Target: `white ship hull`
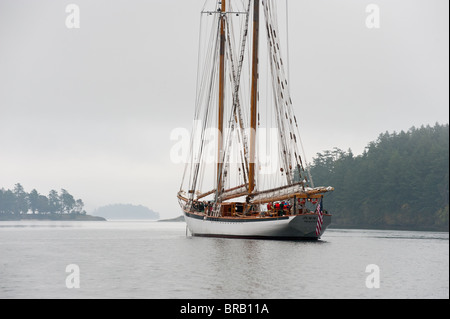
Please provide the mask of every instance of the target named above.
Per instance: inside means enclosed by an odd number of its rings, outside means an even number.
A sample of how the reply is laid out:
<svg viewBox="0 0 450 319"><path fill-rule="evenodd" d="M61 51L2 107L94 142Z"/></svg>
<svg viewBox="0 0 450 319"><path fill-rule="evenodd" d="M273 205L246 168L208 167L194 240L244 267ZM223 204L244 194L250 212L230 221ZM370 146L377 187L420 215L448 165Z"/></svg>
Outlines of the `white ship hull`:
<svg viewBox="0 0 450 319"><path fill-rule="evenodd" d="M317 236L316 230L318 215L313 213L294 216L286 216L274 218L225 218L207 217L199 214L184 212L185 219L189 230L193 236L206 237L239 238L274 239L319 239L331 223L331 215L327 214L323 215L323 223L321 233Z"/></svg>

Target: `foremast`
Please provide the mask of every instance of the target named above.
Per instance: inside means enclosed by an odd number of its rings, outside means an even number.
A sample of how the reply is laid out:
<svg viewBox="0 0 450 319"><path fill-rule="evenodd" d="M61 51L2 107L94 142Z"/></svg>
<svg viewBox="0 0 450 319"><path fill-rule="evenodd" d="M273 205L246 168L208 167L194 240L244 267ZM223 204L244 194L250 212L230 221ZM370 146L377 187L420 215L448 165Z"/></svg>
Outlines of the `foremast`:
<svg viewBox="0 0 450 319"><path fill-rule="evenodd" d="M226 0L222 0L221 4L220 23L220 39L219 52L220 56L219 61L219 90L218 113L218 144L217 167L217 194L220 194L222 190L222 183L223 153L223 142L224 120L224 108L225 98L224 94L225 86L225 51L226 39L225 34L226 16L225 18L226 10Z"/></svg>
<svg viewBox="0 0 450 319"><path fill-rule="evenodd" d="M255 181L256 143L256 137L258 106L258 64L259 42L259 22L260 0L254 0L253 15L253 36L252 59L252 76L251 97L251 101L250 144L249 176L249 195L253 193L255 190L256 185Z"/></svg>

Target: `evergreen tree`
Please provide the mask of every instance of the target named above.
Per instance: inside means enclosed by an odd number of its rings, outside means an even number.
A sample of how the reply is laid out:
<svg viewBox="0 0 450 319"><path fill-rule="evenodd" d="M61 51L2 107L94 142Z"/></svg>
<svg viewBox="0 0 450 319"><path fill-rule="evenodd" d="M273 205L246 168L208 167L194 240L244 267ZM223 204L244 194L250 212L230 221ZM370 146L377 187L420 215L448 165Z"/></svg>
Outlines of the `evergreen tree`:
<svg viewBox="0 0 450 319"><path fill-rule="evenodd" d="M50 211L49 199L47 197L43 195L39 195L38 198L37 203L36 210L41 214L49 213Z"/></svg>
<svg viewBox="0 0 450 319"><path fill-rule="evenodd" d="M60 199L61 211L62 213L66 213L68 214L72 211L75 206L76 202L73 196L70 194L64 189L62 189L61 192L59 199Z"/></svg>
<svg viewBox="0 0 450 319"><path fill-rule="evenodd" d="M11 190L6 190L2 189L0 192L0 213L5 214L13 214L14 212L15 202L16 202L14 194Z"/></svg>
<svg viewBox="0 0 450 319"><path fill-rule="evenodd" d="M58 193L54 190L51 190L49 193L48 197L49 213L60 213L62 212L62 208L60 200Z"/></svg>
<svg viewBox="0 0 450 319"><path fill-rule="evenodd" d="M14 213L17 214L24 214L28 212L28 208L27 195L23 187L20 183L17 183L14 188L14 196L15 200L14 207Z"/></svg>
<svg viewBox="0 0 450 319"><path fill-rule="evenodd" d="M38 208L39 202L38 204L39 198L39 194L36 189L33 189L28 195L28 201L29 207L33 214L38 210Z"/></svg>

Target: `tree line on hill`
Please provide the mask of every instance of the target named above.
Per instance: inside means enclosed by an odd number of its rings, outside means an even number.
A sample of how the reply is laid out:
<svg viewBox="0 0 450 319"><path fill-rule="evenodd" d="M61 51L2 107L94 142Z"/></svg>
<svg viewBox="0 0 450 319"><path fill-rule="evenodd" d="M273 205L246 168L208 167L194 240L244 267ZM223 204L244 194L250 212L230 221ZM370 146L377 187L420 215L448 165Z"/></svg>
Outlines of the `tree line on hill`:
<svg viewBox="0 0 450 319"><path fill-rule="evenodd" d="M28 193L24 189L20 183L16 183L13 190L0 189L0 216L25 215L30 213L35 214L57 214L86 215L86 212L83 210L84 204L81 199L75 199L67 190L63 189L58 193L56 190L51 190L47 196L41 194L35 189Z"/></svg>
<svg viewBox="0 0 450 319"><path fill-rule="evenodd" d="M449 217L449 125L437 125L433 127L429 126L411 129L406 132L380 134L377 141L369 143L362 155L354 156L351 150L345 151L337 148L317 154L310 168L315 186L333 186L335 190L323 199L328 211L334 213L333 225L345 227L390 228L444 230L448 231Z"/></svg>

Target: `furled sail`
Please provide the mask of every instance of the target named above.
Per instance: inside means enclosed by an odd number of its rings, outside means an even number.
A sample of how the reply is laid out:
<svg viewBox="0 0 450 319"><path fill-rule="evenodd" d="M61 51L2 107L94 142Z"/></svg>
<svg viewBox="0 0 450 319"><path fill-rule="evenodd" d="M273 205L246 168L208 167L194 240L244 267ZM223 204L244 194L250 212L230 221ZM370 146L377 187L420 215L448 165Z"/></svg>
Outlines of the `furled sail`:
<svg viewBox="0 0 450 319"><path fill-rule="evenodd" d="M294 185L283 187L277 189L269 190L257 193L251 196L250 203L255 204L259 204L278 201L282 201L290 199L294 197L301 198L309 198L309 197L333 191L335 189L332 187L319 187L313 188L309 187L305 187L300 183Z"/></svg>

